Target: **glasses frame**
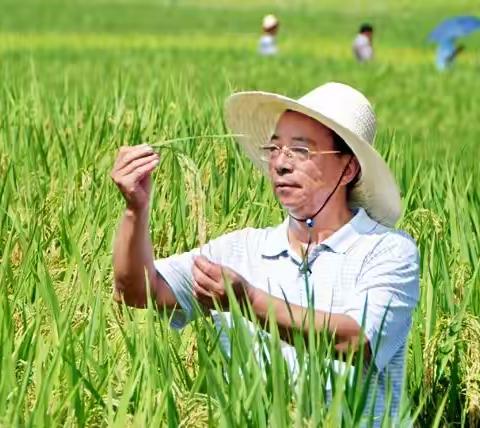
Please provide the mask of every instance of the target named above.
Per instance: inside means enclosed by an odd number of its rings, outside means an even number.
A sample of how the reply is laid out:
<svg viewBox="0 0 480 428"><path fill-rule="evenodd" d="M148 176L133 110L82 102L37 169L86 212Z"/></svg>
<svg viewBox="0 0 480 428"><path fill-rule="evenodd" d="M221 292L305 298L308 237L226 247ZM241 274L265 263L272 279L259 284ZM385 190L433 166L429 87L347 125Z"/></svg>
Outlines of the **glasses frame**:
<svg viewBox="0 0 480 428"><path fill-rule="evenodd" d="M318 151L312 150L307 147L301 146L279 146L275 144L272 143L260 146L261 155L260 158L263 162L269 162L277 158L281 154L279 153L284 153L288 159L298 162L303 162L311 159L313 154L314 155L341 154L341 151L336 150L322 151ZM298 154L293 151L296 148L304 150L307 154L307 159L299 159ZM278 150L275 152L266 152L267 148L268 149Z"/></svg>

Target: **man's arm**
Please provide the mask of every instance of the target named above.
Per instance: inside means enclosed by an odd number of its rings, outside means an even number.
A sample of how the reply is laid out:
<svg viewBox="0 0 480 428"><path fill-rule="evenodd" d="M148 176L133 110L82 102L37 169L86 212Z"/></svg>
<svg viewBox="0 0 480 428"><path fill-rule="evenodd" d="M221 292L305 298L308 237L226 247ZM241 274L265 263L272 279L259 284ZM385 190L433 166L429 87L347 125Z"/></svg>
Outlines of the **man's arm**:
<svg viewBox="0 0 480 428"><path fill-rule="evenodd" d="M169 286L157 272L154 266L153 250L148 229L148 212L133 212L126 209L115 237L113 256L114 280L114 299L118 302L124 301L127 305L137 307L147 307L146 278L148 278L152 296L159 307L173 307L176 303L175 297Z"/></svg>
<svg viewBox="0 0 480 428"><path fill-rule="evenodd" d="M195 257L192 275L194 280L193 287L193 295L207 306L212 306L213 300L217 300L222 305L228 305L228 299L225 287L225 279L231 284L234 292L238 299L248 299L256 317L263 323L268 319L269 314L273 315L279 328L283 338L288 340L292 338L294 332L301 331L306 338L312 326L308 314L308 308L288 303L248 284L240 275L230 269L211 262L203 256ZM357 350L362 336L361 327L353 318L344 314L338 314L316 310L313 319L313 327L316 332L327 329L329 333L335 335L336 345L336 351L345 352L350 348ZM370 355L368 343L365 343L365 358Z"/></svg>
<svg viewBox="0 0 480 428"><path fill-rule="evenodd" d="M313 323L315 331L326 329L331 333L335 333L337 351L344 351L351 346L354 350L359 348L359 340L362 336L362 330L375 361L375 365L378 370L383 370L394 355L405 343L411 324L412 313L418 301L419 295L419 254L414 241L403 233L392 233L378 244L367 259L357 281L356 287L345 303L343 314L314 311ZM194 280L193 289L194 295L206 305L215 300L224 305L228 304L227 294L225 289L226 283L231 285L238 300L247 297L256 316L261 320L268 318L269 310L273 313L280 328L290 332L302 328L305 334L311 327L309 320L305 315L309 309L290 304L250 285L246 280L230 269L211 262L204 257L196 257L192 272ZM364 356L370 355L367 347Z"/></svg>
<svg viewBox="0 0 480 428"><path fill-rule="evenodd" d="M360 339L362 335L361 328L354 319L345 314L333 313L318 310L312 311L313 317L308 314L308 309L302 306L286 303L285 300L277 298L257 288L249 287L247 290L247 298L257 318L263 322L267 321L270 313L274 315L277 325L285 333L281 335L287 340L293 337L294 331L301 331L306 338L312 326L312 320L314 331L328 330L329 334L334 334L336 342L335 349L340 352L345 352L349 349L358 350ZM370 352L368 343L365 343L365 356L369 357Z"/></svg>
<svg viewBox="0 0 480 428"><path fill-rule="evenodd" d="M114 299L119 302L124 301L128 306L143 307L147 305L148 297L146 291L146 278L148 278L152 295L158 306L173 307L176 302L175 296L167 284L156 271L153 262L153 250L149 234L148 210L151 187L151 173L158 164L159 159L157 154L147 145L125 147L120 150L111 174L112 179L115 183L126 200L126 208L115 237L113 256L114 284Z"/></svg>

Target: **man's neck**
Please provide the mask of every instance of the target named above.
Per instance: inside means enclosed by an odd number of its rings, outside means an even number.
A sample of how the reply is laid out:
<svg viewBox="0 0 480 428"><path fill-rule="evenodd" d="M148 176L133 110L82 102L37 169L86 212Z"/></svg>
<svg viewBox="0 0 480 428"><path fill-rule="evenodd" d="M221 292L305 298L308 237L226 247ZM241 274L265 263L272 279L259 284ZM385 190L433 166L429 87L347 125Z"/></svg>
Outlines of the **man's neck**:
<svg viewBox="0 0 480 428"><path fill-rule="evenodd" d="M353 215L350 209L346 205L339 208L332 205L332 207L327 207L313 219L314 221L313 225L310 229L305 222L296 220L290 216L289 220L288 235L289 242L291 247L298 255L302 256L305 250L305 246L309 241L311 236L311 243L316 244L320 243L329 237L352 219Z"/></svg>

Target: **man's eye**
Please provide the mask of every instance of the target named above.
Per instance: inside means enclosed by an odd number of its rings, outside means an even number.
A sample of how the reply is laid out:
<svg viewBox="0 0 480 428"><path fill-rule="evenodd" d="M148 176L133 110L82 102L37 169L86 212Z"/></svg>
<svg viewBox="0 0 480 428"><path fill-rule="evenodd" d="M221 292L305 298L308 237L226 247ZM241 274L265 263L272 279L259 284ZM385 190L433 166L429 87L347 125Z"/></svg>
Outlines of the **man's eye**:
<svg viewBox="0 0 480 428"><path fill-rule="evenodd" d="M301 155L308 155L309 151L309 149L305 147L297 146L293 146L295 147L291 147L290 149L293 153Z"/></svg>
<svg viewBox="0 0 480 428"><path fill-rule="evenodd" d="M266 145L261 147L263 151L267 152L272 153L277 150L278 150L278 147L274 145Z"/></svg>

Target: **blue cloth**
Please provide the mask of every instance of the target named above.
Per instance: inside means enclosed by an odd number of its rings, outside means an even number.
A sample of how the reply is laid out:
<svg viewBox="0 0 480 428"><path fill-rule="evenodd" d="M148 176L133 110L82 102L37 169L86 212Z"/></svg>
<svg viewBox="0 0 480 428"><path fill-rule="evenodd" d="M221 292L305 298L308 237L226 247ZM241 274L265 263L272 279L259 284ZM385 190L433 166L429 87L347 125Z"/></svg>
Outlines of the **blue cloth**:
<svg viewBox="0 0 480 428"><path fill-rule="evenodd" d="M429 40L441 44L447 41L452 41L456 39L467 35L479 29L480 29L480 19L473 16L459 16L457 17L449 18L437 26L429 35Z"/></svg>
<svg viewBox="0 0 480 428"><path fill-rule="evenodd" d="M201 248L154 262L156 269L172 289L182 310L175 313L172 322L174 327L180 328L195 317L191 270L194 256L201 253L214 262L228 267L239 273L252 285L288 302L305 307L312 301L316 310L350 315L361 327L364 318L364 330L373 351L378 347L378 351L374 357L376 390L375 414L378 419L375 425L379 427L384 408L384 401L391 383L393 414L397 413L403 386L405 349L411 324L412 312L419 298L419 255L414 241L405 233L387 228L370 218L363 209L358 209L352 220L314 248L310 255L309 289L307 289L304 275L299 269L301 259L290 247L287 234L288 218L280 226L263 229L248 228L224 235L210 242ZM295 348L284 342L282 352L292 373L297 374L298 366ZM231 325L229 314L213 312L213 316L216 326ZM221 343L227 354L230 348L228 336L222 333Z"/></svg>
<svg viewBox="0 0 480 428"><path fill-rule="evenodd" d="M440 44L437 49L437 57L436 62L438 70L445 70L451 63L456 50L456 46L452 40L448 40Z"/></svg>

